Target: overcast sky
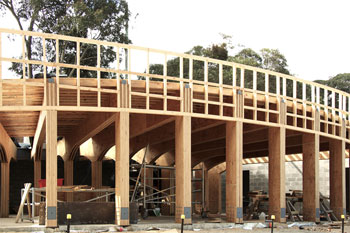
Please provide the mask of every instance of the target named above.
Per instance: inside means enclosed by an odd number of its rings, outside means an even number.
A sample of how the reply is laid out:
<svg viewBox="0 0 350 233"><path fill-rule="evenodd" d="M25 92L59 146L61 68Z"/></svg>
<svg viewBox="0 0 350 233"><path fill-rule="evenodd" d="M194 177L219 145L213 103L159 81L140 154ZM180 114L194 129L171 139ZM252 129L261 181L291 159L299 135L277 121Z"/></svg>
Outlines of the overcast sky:
<svg viewBox="0 0 350 233"><path fill-rule="evenodd" d="M287 59L290 71L298 77L309 80L326 79L339 73L350 72L349 58L350 54L350 1L327 1L295 0L291 1L279 0L258 0L232 1L217 0L213 1L201 0L149 0L145 1L135 0L128 0L130 9L133 14L129 31L130 37L134 44L142 46L180 52L188 51L195 45L207 46L213 43L222 42L218 33L222 33L233 36L233 45L241 44L257 51L263 48L274 48L279 50Z"/></svg>
<svg viewBox="0 0 350 233"><path fill-rule="evenodd" d="M308 0L225 0L217 0L213 1L203 0L128 0L129 8L133 15L130 19L129 35L134 45L179 52L184 52L189 50L195 45L207 46L216 43L222 42L219 34L223 33L232 36L232 41L236 48L236 53L240 48L236 45L240 44L258 51L262 48L271 48L278 49L287 59L290 71L297 77L309 80L326 79L339 73L350 73L349 59L350 55L350 1L344 0L320 1ZM11 14L7 14L1 21L1 27L19 29ZM3 46L3 54L13 52L14 48ZM4 63L4 72L9 64Z"/></svg>

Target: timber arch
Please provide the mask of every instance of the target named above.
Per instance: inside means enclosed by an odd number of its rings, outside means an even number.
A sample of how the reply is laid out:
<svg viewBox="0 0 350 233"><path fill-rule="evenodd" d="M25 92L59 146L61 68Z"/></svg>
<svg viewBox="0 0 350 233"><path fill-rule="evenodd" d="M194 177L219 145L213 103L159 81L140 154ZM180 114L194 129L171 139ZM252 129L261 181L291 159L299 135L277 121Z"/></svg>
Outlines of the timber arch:
<svg viewBox="0 0 350 233"><path fill-rule="evenodd" d="M318 163L320 151L330 151L331 171L331 206L337 217L345 212L345 152L350 142L350 95L335 89L291 76L240 64L184 54L123 44L57 35L5 29L0 29L0 46L7 34L40 39L42 44L42 58L37 60L27 60L23 46L23 58L14 58L0 53L0 121L3 127L0 143L7 142L10 137L34 136L32 155L37 161L41 156L42 144L46 143L47 208L54 211L57 206L57 154L65 161L65 184L73 185L73 161L78 151L92 162L94 185L101 186L102 159L111 147L115 147L115 173L116 225L129 225L129 160L138 151L148 146L147 162L165 164L175 161L176 171L176 197L175 220L179 223L181 214L186 214L185 223L191 223L191 168L201 164L209 169L226 161L226 217L228 222L243 223L242 176L243 159L269 157L269 211L276 216L276 221L286 222L285 183L285 154L304 153L305 178L308 183L304 185L304 220L319 221ZM56 72L50 79L45 71L42 78L34 79L26 77L26 71L22 80L5 76L4 62L20 63L24 69L33 65ZM96 47L96 66L86 66L79 58L83 43ZM63 63L60 58L64 43L73 44L76 58L74 64ZM102 67L103 47L115 48L117 62L111 67ZM178 76L168 76L167 62L170 57L179 59ZM153 61L160 63L163 68L162 73L153 74L148 71ZM61 69L73 69L77 71L75 77L61 77ZM57 218L51 216L46 222L47 227L57 227ZM193 70L194 65L203 67L203 76L199 77ZM82 70L95 74L94 78L79 77ZM56 52L50 60L46 55L49 47ZM209 72L216 73L216 82L208 80ZM151 59L155 55L162 57L161 61ZM114 79L104 79L102 74L107 74ZM138 64L145 64L145 69L140 69ZM128 56L121 58L121 51Z"/></svg>

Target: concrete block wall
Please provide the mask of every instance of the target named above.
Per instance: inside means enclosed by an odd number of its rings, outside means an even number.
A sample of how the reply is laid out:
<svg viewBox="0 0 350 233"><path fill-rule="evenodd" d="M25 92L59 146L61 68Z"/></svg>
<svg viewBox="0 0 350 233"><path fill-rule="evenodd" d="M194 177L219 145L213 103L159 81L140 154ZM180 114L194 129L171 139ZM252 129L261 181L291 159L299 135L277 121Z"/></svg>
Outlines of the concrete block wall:
<svg viewBox="0 0 350 233"><path fill-rule="evenodd" d="M251 191L256 190L262 190L268 193L268 163L262 164L251 164L243 165L243 170L249 170L250 176L250 182L249 186ZM286 162L286 191L293 190L302 190L303 183L302 174L302 161L298 161L294 162ZM324 196L329 196L329 160L320 160L319 167L319 185L320 191ZM349 167L349 159L346 159L345 164L346 167Z"/></svg>

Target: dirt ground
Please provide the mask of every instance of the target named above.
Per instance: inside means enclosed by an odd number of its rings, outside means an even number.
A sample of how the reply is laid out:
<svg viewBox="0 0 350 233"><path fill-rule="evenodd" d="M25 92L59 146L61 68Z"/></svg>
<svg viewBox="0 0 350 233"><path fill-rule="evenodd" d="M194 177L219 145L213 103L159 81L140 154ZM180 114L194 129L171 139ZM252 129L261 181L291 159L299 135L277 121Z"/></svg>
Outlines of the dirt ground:
<svg viewBox="0 0 350 233"><path fill-rule="evenodd" d="M304 227L304 229L300 229L297 227L288 228L285 224L285 226L279 226L273 229L273 233L286 232L291 232L289 233L295 232L299 233L310 232L320 233L329 232L337 232L341 233L343 231L339 228L340 229L334 229L334 227L324 226L316 226ZM258 233L270 233L272 228L268 228L260 229L254 228L253 230L235 229L237 228L233 229L221 229L201 230L197 231L189 230L184 230L184 233L191 233L195 232L204 233L217 233L215 232L224 233L247 233L251 232ZM179 233L182 231L178 230L177 230L173 230L146 231L137 231L134 233L152 233L150 232L157 233ZM345 226L344 232L346 233L350 233L350 226Z"/></svg>

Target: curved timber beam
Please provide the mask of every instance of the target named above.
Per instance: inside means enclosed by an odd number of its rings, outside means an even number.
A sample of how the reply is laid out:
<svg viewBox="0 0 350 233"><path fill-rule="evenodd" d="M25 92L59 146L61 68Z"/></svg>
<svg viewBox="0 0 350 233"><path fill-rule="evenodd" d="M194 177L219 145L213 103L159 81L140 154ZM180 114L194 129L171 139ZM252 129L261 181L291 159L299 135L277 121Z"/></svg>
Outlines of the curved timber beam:
<svg viewBox="0 0 350 233"><path fill-rule="evenodd" d="M58 154L61 155L64 161L69 160L73 160L75 155L79 148L79 146L87 140L103 130L114 122L115 118L115 113L95 113L88 117L88 118L72 129L70 134L65 135L63 139L59 141L57 146Z"/></svg>

